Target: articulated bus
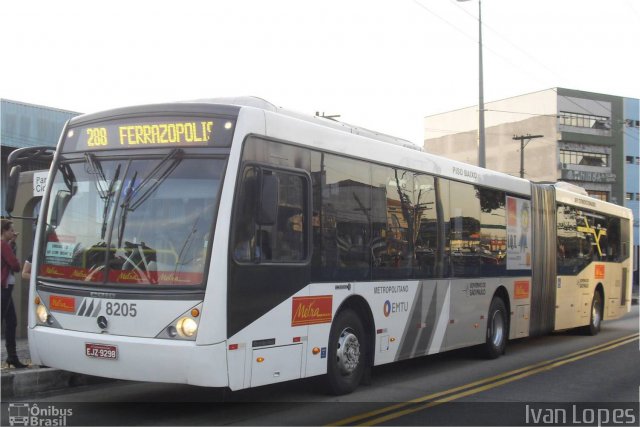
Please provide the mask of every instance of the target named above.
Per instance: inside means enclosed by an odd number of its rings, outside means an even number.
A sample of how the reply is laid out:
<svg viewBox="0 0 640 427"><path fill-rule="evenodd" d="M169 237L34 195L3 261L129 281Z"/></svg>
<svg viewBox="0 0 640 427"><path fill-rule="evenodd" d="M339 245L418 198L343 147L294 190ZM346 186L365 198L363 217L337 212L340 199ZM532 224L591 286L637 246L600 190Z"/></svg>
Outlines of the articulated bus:
<svg viewBox="0 0 640 427"><path fill-rule="evenodd" d="M374 366L474 345L489 359L502 355L509 340L577 327L596 335L603 320L618 318L631 309L631 211L555 185L536 183L431 155L405 141L338 122L287 111L257 98L235 98L123 108L70 119L56 149L28 148L14 152L10 159L14 184L25 159L52 158L51 166L37 228L30 292L29 343L34 363L97 376L241 389L324 374L329 391L340 394L352 392Z"/></svg>

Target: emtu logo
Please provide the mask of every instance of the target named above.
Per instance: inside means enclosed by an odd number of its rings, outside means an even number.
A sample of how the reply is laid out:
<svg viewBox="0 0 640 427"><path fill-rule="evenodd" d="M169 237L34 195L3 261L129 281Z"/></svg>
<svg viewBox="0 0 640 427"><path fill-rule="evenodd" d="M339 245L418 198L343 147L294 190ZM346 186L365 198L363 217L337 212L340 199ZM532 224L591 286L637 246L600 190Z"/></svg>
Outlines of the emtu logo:
<svg viewBox="0 0 640 427"><path fill-rule="evenodd" d="M385 317L389 317L389 316L391 312L391 302L388 300L386 300L383 307L383 313Z"/></svg>
<svg viewBox="0 0 640 427"><path fill-rule="evenodd" d="M400 313L404 313L408 312L409 308L409 303L405 301L395 302L392 303L390 300L386 300L383 307L383 313L385 317L389 317L391 314Z"/></svg>

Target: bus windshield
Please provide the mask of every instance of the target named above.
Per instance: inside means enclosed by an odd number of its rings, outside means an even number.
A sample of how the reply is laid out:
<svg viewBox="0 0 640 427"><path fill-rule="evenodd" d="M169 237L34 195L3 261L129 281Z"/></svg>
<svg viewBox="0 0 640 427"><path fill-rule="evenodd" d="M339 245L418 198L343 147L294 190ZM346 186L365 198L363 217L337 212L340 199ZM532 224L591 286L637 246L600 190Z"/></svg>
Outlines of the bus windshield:
<svg viewBox="0 0 640 427"><path fill-rule="evenodd" d="M173 149L162 156L143 159L115 158L101 158L95 153L86 153L83 159L61 163L54 177L46 213L46 228L40 256L39 276L43 278L76 281L93 284L186 286L204 285L205 262L212 236L214 219L225 161L219 158L190 158L180 149Z"/></svg>

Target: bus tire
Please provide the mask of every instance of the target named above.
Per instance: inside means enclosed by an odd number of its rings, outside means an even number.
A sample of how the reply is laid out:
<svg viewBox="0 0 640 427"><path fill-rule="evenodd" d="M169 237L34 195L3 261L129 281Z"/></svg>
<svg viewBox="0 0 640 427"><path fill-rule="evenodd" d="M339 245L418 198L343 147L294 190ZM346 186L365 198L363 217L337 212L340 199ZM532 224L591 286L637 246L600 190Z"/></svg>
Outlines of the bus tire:
<svg viewBox="0 0 640 427"><path fill-rule="evenodd" d="M356 389L362 380L366 368L367 352L366 337L362 321L356 313L349 308L338 313L332 325L329 338L327 369L327 379L329 392L335 395L341 395L350 393Z"/></svg>
<svg viewBox="0 0 640 427"><path fill-rule="evenodd" d="M603 311L602 296L600 291L596 290L593 297L591 306L590 323L584 329L584 331L587 335L594 336L598 334L600 330L603 316Z"/></svg>
<svg viewBox="0 0 640 427"><path fill-rule="evenodd" d="M489 359L493 359L497 358L505 352L506 345L508 337L508 319L506 307L504 301L499 297L494 297L490 305L488 315L487 324L486 341L482 348L482 352L485 357Z"/></svg>

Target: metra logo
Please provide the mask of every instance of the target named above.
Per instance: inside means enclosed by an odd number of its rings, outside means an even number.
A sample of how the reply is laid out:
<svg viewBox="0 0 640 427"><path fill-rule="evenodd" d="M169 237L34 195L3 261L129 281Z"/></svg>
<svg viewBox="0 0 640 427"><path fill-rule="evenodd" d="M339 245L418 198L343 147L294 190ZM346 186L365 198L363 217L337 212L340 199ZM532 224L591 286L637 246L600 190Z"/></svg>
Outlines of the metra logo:
<svg viewBox="0 0 640 427"><path fill-rule="evenodd" d="M51 276L65 276L65 273L61 272L61 271L54 267L46 267L45 270L45 274Z"/></svg>
<svg viewBox="0 0 640 427"><path fill-rule="evenodd" d="M74 269L72 273L71 274L71 278L75 278L83 280L87 277L88 273L84 270L78 269Z"/></svg>
<svg viewBox="0 0 640 427"><path fill-rule="evenodd" d="M383 313L385 317L389 317L391 314L398 313L407 312L409 309L409 303L405 301L397 302L393 302L393 303L388 300L386 300L383 307Z"/></svg>
<svg viewBox="0 0 640 427"><path fill-rule="evenodd" d="M55 311L67 312L71 313L75 313L75 298L71 297L66 297L54 295L51 295L49 299L50 305L50 310Z"/></svg>
<svg viewBox="0 0 640 427"><path fill-rule="evenodd" d="M117 280L120 281L138 281L140 278L136 272L132 271L122 271L118 276Z"/></svg>
<svg viewBox="0 0 640 427"><path fill-rule="evenodd" d="M175 273L160 273L159 276L159 280L165 282L182 282L189 283L190 281L191 280L185 279L179 274Z"/></svg>
<svg viewBox="0 0 640 427"><path fill-rule="evenodd" d="M294 297L292 300L292 326L309 325L313 324L330 323L332 318L332 295L324 295L326 296L302 297Z"/></svg>

